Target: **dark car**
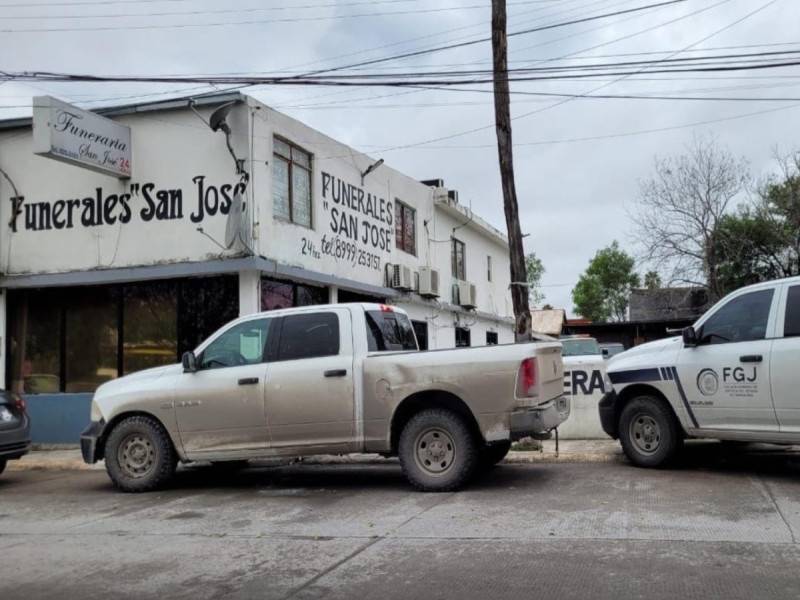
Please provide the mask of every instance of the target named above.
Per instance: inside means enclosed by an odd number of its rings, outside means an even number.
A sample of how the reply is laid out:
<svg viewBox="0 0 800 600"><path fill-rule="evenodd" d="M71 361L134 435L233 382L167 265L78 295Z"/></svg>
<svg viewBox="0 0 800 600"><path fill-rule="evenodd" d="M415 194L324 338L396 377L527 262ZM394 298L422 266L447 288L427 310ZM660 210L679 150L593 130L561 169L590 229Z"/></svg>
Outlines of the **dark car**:
<svg viewBox="0 0 800 600"><path fill-rule="evenodd" d="M30 430L30 421L23 398L17 394L9 391L0 390L0 474L5 468L8 460L18 459L29 452L31 443Z"/></svg>

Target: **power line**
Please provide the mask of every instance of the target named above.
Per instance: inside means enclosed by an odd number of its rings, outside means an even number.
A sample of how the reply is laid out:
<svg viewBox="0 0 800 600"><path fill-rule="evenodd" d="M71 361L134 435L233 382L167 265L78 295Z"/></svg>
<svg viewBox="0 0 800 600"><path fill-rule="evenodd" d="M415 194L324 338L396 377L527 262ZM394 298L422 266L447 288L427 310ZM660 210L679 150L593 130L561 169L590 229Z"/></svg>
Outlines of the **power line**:
<svg viewBox="0 0 800 600"><path fill-rule="evenodd" d="M315 75L370 65L443 51L491 41L491 37L484 37L479 39L446 45L424 50L419 50L391 56L363 61L357 63L315 71L305 75ZM511 37L549 30L595 20L607 18L618 15L658 8L669 5L685 2L687 0L666 0L666 1L613 12L566 21L508 33L507 37Z"/></svg>

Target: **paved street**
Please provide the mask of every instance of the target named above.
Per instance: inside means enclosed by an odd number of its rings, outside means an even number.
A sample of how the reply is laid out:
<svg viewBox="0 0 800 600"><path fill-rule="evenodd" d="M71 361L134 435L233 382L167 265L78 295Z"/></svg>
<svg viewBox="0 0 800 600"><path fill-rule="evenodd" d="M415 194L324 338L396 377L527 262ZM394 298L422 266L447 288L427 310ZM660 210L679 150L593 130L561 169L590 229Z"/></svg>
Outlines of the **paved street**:
<svg viewBox="0 0 800 600"><path fill-rule="evenodd" d="M144 495L114 493L103 470L12 470L0 476L0 596L3 600L50 598L393 598L688 598L797 598L800 594L800 455L782 452L725 452L719 444L698 444L673 471L646 471L629 467L620 457L610 462L504 464L463 492L439 495L411 492L396 464L259 466L231 476L205 468L184 469L172 490Z"/></svg>

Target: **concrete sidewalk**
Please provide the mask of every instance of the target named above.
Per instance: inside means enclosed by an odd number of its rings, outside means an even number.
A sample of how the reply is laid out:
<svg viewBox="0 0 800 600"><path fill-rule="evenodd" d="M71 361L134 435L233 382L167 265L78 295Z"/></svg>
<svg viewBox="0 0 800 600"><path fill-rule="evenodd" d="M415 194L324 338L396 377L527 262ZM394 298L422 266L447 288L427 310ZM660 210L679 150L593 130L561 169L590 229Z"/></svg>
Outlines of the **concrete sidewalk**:
<svg viewBox="0 0 800 600"><path fill-rule="evenodd" d="M508 463L525 463L554 462L565 463L588 462L615 462L624 460L618 441L610 440L560 440L558 455L556 454L554 440L543 441L541 450L517 451L512 450L504 461ZM8 470L81 470L104 469L104 464L87 465L83 462L79 448L35 450L18 461L8 462ZM324 455L305 457L298 461L293 461L286 459L275 459L253 462L277 466L298 462L309 464L378 464L397 459L387 459L375 454L351 454L342 456Z"/></svg>

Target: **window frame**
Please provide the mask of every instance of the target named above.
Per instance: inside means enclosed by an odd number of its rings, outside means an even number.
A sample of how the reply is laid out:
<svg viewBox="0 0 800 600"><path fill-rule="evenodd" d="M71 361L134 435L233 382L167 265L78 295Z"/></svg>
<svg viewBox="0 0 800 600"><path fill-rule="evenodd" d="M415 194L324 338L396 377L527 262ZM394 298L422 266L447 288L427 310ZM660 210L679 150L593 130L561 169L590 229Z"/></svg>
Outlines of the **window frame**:
<svg viewBox="0 0 800 600"><path fill-rule="evenodd" d="M467 270L466 261L466 243L452 236L451 239L451 271L452 277L460 281L466 281L466 274ZM457 257L459 247L461 251L461 259L462 273L458 274L458 264Z"/></svg>
<svg viewBox="0 0 800 600"><path fill-rule="evenodd" d="M314 229L313 201L313 154L300 146L279 135L273 134L272 161L281 160L287 163L288 167L288 189L289 219L276 215L274 208L274 188L273 186L272 209L273 218L286 223L297 225L312 230ZM295 203L294 182L293 173L295 166L307 172L309 180L309 224L306 225L295 220ZM308 166L295 162L294 155L295 150L308 156ZM288 146L290 156L286 156L280 153L276 148L275 139ZM274 187L274 176L271 183Z"/></svg>
<svg viewBox="0 0 800 600"><path fill-rule="evenodd" d="M273 363L303 360L328 358L342 356L343 349L346 349L346 344L343 344L343 337L342 318L339 312L334 310L317 311L299 312L295 314L290 314L277 317L276 330L275 334L271 336L271 341L267 351L268 361ZM335 317L338 337L336 353L292 358L281 358L281 344L284 333L285 324L287 319L312 315L332 315Z"/></svg>
<svg viewBox="0 0 800 600"><path fill-rule="evenodd" d="M413 256L417 256L416 243L417 238L416 217L416 209L399 199L395 197L395 247ZM411 248L407 247L405 238L407 217L409 212L413 222ZM398 226L400 233L400 240L398 240ZM398 211L400 217L398 220Z"/></svg>
<svg viewBox="0 0 800 600"><path fill-rule="evenodd" d="M271 347L271 340L274 335L271 331L275 326L275 317L258 315L260 316L232 323L227 327L211 338L196 353L197 371L212 371L221 369L234 368L245 366L252 366L258 364L264 364L269 362L269 351ZM207 350L215 343L224 336L236 328L249 323L262 321L266 324L266 339L262 347L260 360L251 363L247 363L240 365L231 365L216 367L202 367L203 358Z"/></svg>
<svg viewBox="0 0 800 600"><path fill-rule="evenodd" d="M773 308L775 304L777 296L775 287L768 287L759 289L746 291L729 298L722 304L704 317L702 321L697 324L695 328L698 334L699 341L698 345L705 346L712 346L724 344L756 342L766 340L771 338L770 331L773 326L774 312ZM736 302L743 298L760 293L770 293L770 298L765 323L764 335L760 338L752 339L722 339L717 335L707 340L706 328L709 322L716 318L720 313L728 308L731 304Z"/></svg>
<svg viewBox="0 0 800 600"><path fill-rule="evenodd" d="M492 270L493 264L491 255L487 255L487 280L488 282L492 282Z"/></svg>
<svg viewBox="0 0 800 600"><path fill-rule="evenodd" d="M486 331L486 344L487 346L494 345L498 345L499 343L499 336L498 332L494 331ZM493 336L494 341L490 341L490 336Z"/></svg>
<svg viewBox="0 0 800 600"><path fill-rule="evenodd" d="M457 326L455 328L455 348L472 347L471 340L471 332L470 328ZM458 336L459 332L466 335L466 344L459 344Z"/></svg>
<svg viewBox="0 0 800 600"><path fill-rule="evenodd" d="M789 333L788 331L790 311L790 303L792 291L797 289L796 293L800 296L800 283L786 285L784 309L782 314L783 320L780 335L785 338L793 338L800 337L800 331ZM798 298L798 304L795 305L798 313L796 318L800 319L800 298Z"/></svg>

